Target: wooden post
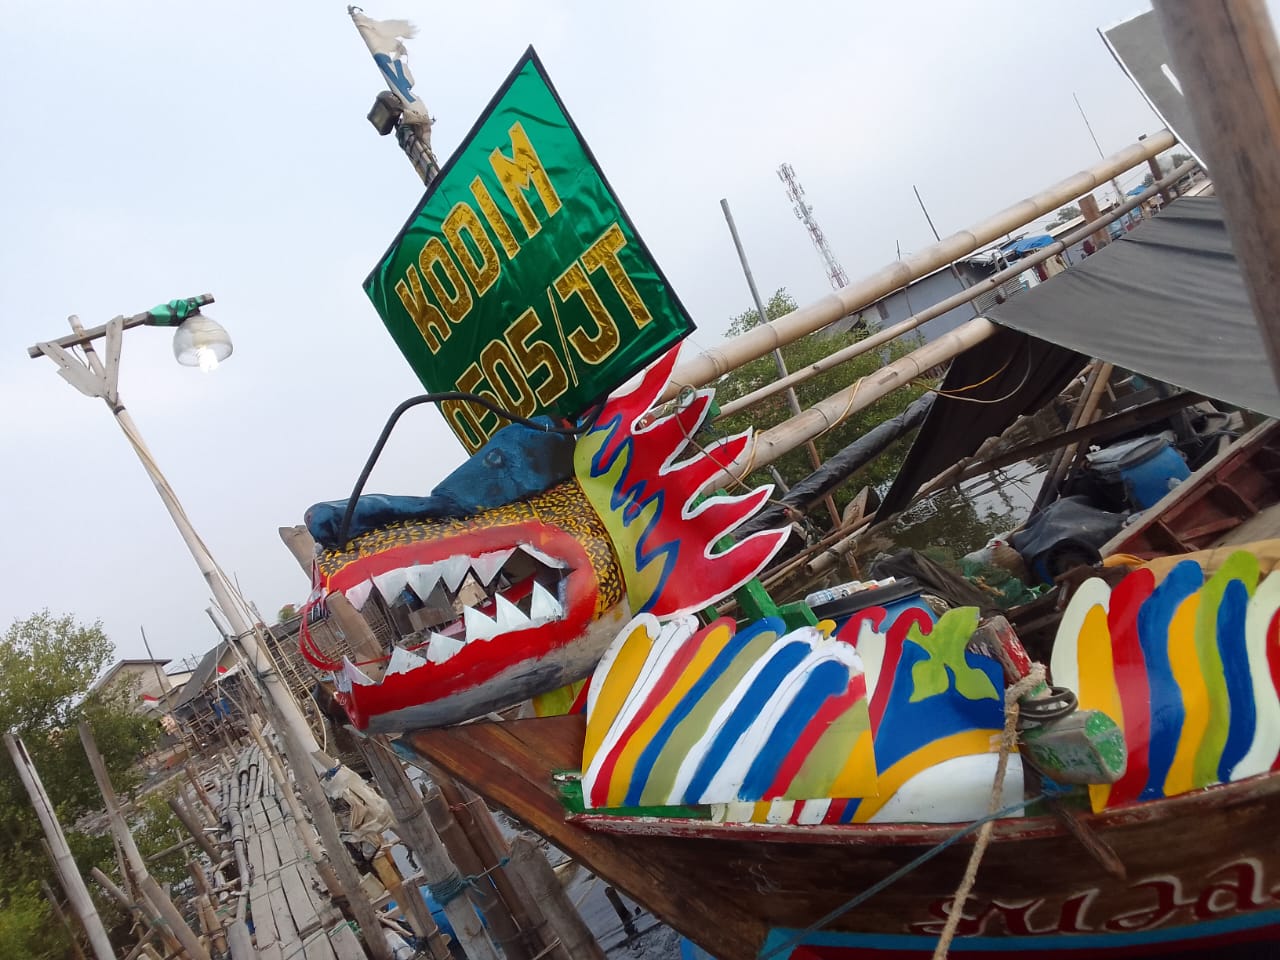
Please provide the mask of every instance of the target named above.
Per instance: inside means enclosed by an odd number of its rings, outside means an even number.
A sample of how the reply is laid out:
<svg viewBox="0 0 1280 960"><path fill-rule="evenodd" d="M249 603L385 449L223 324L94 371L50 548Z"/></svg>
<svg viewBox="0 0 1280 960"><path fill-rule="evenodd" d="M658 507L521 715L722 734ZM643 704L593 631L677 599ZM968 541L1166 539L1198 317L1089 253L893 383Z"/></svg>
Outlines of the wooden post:
<svg viewBox="0 0 1280 960"><path fill-rule="evenodd" d="M184 772L207 816L209 825L216 825L218 821L217 812L207 792L201 783L194 770L192 765L189 761L184 764Z"/></svg>
<svg viewBox="0 0 1280 960"><path fill-rule="evenodd" d="M1091 221L1099 219L1101 214L1095 197L1090 193L1081 197L1079 201L1080 210L1086 221ZM1099 249L1110 242L1110 235L1107 229L1099 229L1091 235L1095 247Z"/></svg>
<svg viewBox="0 0 1280 960"><path fill-rule="evenodd" d="M60 922L68 935L72 950L76 960L85 960L85 954L79 943L77 932L59 903L55 893L45 880L40 880L40 886L56 917Z"/></svg>
<svg viewBox="0 0 1280 960"><path fill-rule="evenodd" d="M536 953L548 944L540 943L534 932L535 926L526 908L526 896L514 884L506 864L511 851L484 799L462 786L443 769L431 763L428 770L434 784L438 787L471 845L479 857L484 868L492 878L518 929L526 936L531 952Z"/></svg>
<svg viewBox="0 0 1280 960"><path fill-rule="evenodd" d="M183 826L210 859L211 863L216 864L220 858L220 851L205 832L203 825L198 821L194 813L176 795L169 798L167 802L173 812Z"/></svg>
<svg viewBox="0 0 1280 960"><path fill-rule="evenodd" d="M417 940L428 945L434 960L450 960L451 955L444 937L416 886L416 881L411 885L406 885L397 868L389 847L383 846L374 857L373 864L378 877L398 904L405 919Z"/></svg>
<svg viewBox="0 0 1280 960"><path fill-rule="evenodd" d="M52 853L55 872L68 898L68 902L83 926L97 960L114 960L115 954L103 924L68 846L65 836L35 767L20 738L10 733L4 733L4 740L20 779L32 803Z"/></svg>
<svg viewBox="0 0 1280 960"><path fill-rule="evenodd" d="M399 761L383 738L370 738L362 743L362 750L382 794L387 799L396 822L395 832L413 851L427 884L433 888L448 887L448 896L437 896L469 960L498 960L498 956L469 901L457 887L464 883L428 816L421 800Z"/></svg>
<svg viewBox="0 0 1280 960"><path fill-rule="evenodd" d="M541 852L526 836L516 837L511 846L511 861L523 883L528 889L532 899L543 911L568 954L574 960L605 960L605 953L577 911L569 901L553 869Z"/></svg>
<svg viewBox="0 0 1280 960"><path fill-rule="evenodd" d="M150 874L120 808L104 762L98 749L88 722L80 722L79 734L91 768L104 801L111 831L119 842L141 893L162 918L192 960L210 960L208 952L167 894Z"/></svg>
<svg viewBox="0 0 1280 960"><path fill-rule="evenodd" d="M1156 0L1154 7L1171 54L1173 70L1181 83L1224 214L1229 234L1246 282L1258 326L1276 381L1280 385L1280 284L1276 273L1280 260L1280 226L1275 217L1275 201L1280 200L1280 49L1263 0L1220 0L1212 4L1189 0Z"/></svg>
<svg viewBox="0 0 1280 960"><path fill-rule="evenodd" d="M1147 158L1147 165L1155 183L1161 181L1164 177L1164 173L1161 168L1158 160L1155 156ZM1165 206L1172 202L1173 196L1169 188L1165 187L1159 190L1162 203Z"/></svg>
<svg viewBox="0 0 1280 960"><path fill-rule="evenodd" d="M439 787L433 784L424 791L424 802L432 823L452 860L463 873L477 877L486 873L486 868L455 817ZM506 905L497 894L495 885L478 882L468 888L467 895L488 923L491 934L508 960L526 960L532 955L521 940L521 933Z"/></svg>
<svg viewBox="0 0 1280 960"><path fill-rule="evenodd" d="M334 871L336 888L329 891L335 896L346 900L359 928L360 936L374 960L394 960L376 912L360 885L360 876L342 841L337 821L317 775L309 752L295 729L281 721L272 703L263 699L261 704L281 741L290 767Z"/></svg>

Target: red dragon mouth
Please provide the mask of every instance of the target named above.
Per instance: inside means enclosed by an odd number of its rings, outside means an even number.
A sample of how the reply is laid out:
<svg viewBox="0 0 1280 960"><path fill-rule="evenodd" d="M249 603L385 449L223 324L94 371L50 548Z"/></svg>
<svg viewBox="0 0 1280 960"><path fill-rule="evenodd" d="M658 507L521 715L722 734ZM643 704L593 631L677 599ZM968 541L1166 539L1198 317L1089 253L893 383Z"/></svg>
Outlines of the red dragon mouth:
<svg viewBox="0 0 1280 960"><path fill-rule="evenodd" d="M397 636L380 683L349 664L336 672L339 699L357 728L374 730L408 721L425 725L454 722L511 704L588 673L580 642L593 622L621 601L621 583L607 538L575 486L556 488L525 507L513 505L465 521L426 521L378 531L354 543L355 554L322 554L319 564L325 594L342 593L382 637L390 630ZM572 510L575 522L567 528L564 514Z"/></svg>

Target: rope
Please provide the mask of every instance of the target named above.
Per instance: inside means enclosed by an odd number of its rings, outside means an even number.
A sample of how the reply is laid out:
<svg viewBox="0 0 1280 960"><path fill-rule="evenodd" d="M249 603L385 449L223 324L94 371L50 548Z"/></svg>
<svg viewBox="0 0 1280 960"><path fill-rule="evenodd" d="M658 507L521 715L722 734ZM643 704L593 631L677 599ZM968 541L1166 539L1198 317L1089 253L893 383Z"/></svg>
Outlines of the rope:
<svg viewBox="0 0 1280 960"><path fill-rule="evenodd" d="M443 907L475 886L477 882L486 878L495 871L510 864L510 856L504 856L496 864L476 874L463 875L456 870L442 880L433 882L429 881L425 882L429 894Z"/></svg>
<svg viewBox="0 0 1280 960"><path fill-rule="evenodd" d="M1005 722L1001 737L999 757L988 810L994 812L1001 802L1008 758L1016 745L1018 720L1020 711L1019 700L1044 684L1046 672L1043 664L1033 663L1028 674L1005 690ZM944 928L933 954L933 960L945 960L962 916L964 903L970 895L975 882L978 869L994 829L994 819L989 818L981 827L964 874L953 898Z"/></svg>

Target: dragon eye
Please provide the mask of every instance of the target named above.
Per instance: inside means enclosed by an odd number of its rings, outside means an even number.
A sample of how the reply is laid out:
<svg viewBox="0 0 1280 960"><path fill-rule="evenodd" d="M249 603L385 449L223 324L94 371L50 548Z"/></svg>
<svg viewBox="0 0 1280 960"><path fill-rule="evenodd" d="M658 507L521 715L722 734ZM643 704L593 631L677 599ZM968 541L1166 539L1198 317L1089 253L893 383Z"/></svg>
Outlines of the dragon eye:
<svg viewBox="0 0 1280 960"><path fill-rule="evenodd" d="M505 467L506 459L501 450L491 450L484 455L484 461L487 466L494 467Z"/></svg>

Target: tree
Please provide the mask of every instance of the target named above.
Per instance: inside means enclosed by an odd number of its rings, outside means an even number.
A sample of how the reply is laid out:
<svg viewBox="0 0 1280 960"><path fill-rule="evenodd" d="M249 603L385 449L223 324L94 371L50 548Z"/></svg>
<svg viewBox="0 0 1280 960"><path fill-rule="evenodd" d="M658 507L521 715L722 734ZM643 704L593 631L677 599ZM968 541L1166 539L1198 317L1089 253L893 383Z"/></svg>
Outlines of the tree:
<svg viewBox="0 0 1280 960"><path fill-rule="evenodd" d="M829 369L795 386L801 407L806 409L920 345L919 335L904 338ZM913 384L891 393L866 409L857 412L815 441L823 461L876 425L900 412L928 388L923 384ZM793 372L875 332L873 326L849 333L832 335L821 330L781 348L788 369ZM730 435L751 427L760 432L785 421L792 415L785 392L779 392L728 419L715 423L712 428L717 434ZM716 383L716 399L721 405L743 396L779 378L773 356L767 355L732 371ZM900 441L857 474L856 482L846 484L835 492L837 505L843 507L862 485L882 485L895 475L910 439ZM801 446L773 463L789 486L814 470L807 450ZM774 320L796 309L796 301L783 289L776 290L766 308L766 319ZM732 318L725 336L735 336L760 323L756 310L750 310ZM767 470L756 470L746 482L752 486L773 482ZM815 521L826 522L825 512L812 511Z"/></svg>
<svg viewBox="0 0 1280 960"><path fill-rule="evenodd" d="M93 680L114 657L114 647L99 624L80 625L70 616L55 616L45 611L14 622L0 640L0 729L20 734L40 773L83 874L94 864L109 870L114 861L110 840L75 829L83 816L103 806L75 728L85 720L93 730L115 787L124 796L142 780L134 763L159 738L158 724L135 711L137 691L122 683L91 691ZM50 914L39 889L39 880L53 874L40 844L42 833L28 798L10 762L0 761L0 912L0 956L41 960L68 955L63 931Z"/></svg>
<svg viewBox="0 0 1280 960"><path fill-rule="evenodd" d="M277 615L277 623L284 623L292 619L297 616L297 610L295 604L289 603L281 607Z"/></svg>
<svg viewBox="0 0 1280 960"><path fill-rule="evenodd" d="M1151 173L1147 173L1144 177L1142 183L1142 187L1148 188L1155 184L1155 178Z"/></svg>
<svg viewBox="0 0 1280 960"><path fill-rule="evenodd" d="M1053 224L1070 222L1069 221L1081 216L1081 210L1079 206L1073 204L1062 207L1058 210Z"/></svg>

